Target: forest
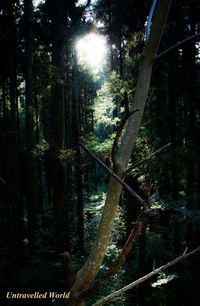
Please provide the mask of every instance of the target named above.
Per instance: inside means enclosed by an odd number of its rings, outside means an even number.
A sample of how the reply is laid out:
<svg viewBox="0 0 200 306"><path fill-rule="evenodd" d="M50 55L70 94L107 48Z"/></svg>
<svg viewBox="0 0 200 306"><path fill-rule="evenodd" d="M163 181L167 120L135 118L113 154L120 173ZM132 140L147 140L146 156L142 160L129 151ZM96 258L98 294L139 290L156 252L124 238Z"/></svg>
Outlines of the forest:
<svg viewBox="0 0 200 306"><path fill-rule="evenodd" d="M198 306L200 299L200 106L200 5L198 0L26 0L0 0L0 306L51 306L96 306L101 305L124 306Z"/></svg>

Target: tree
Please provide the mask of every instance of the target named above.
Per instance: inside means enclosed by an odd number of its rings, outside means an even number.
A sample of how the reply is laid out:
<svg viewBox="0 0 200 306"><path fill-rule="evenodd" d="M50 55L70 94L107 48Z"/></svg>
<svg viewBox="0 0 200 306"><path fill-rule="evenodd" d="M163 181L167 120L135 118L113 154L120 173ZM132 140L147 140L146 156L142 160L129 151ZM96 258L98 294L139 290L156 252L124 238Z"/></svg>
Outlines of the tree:
<svg viewBox="0 0 200 306"><path fill-rule="evenodd" d="M16 254L17 259L21 259L23 251L22 248L22 225L23 223L22 218L23 214L22 209L21 180L21 168L20 142L19 123L18 92L17 81L18 61L17 63L18 38L16 26L18 7L15 8L13 3L11 1L3 2L1 7L2 13L0 20L2 30L0 34L1 52L1 70L2 72L0 80L1 86L1 98L0 109L1 131L0 135L2 148L1 157L2 162L1 167L1 176L4 177L5 183L1 184L3 188L2 193L7 201L3 204L2 202L2 208L7 212L4 217L4 222L7 228L6 235L10 235L10 239L12 247L12 251Z"/></svg>
<svg viewBox="0 0 200 306"><path fill-rule="evenodd" d="M127 126L123 135L122 141L116 159L115 171L117 175L123 179L125 175L126 169L134 144L139 128L144 108L148 93L153 63L156 54L171 2L166 0L161 0L158 4L152 24L152 27L150 36L146 43L143 53L143 58L140 66L136 89L134 98L133 109L139 109L137 116L134 113L127 121ZM94 280L98 272L103 260L108 242L120 195L123 186L113 178L110 178L109 188L102 216L94 246L84 266L78 273L71 289L71 297L69 301L70 305L84 305L84 301L78 301L79 294L88 288Z"/></svg>
<svg viewBox="0 0 200 306"><path fill-rule="evenodd" d="M66 229L66 225L65 218L66 214L65 205L66 186L65 181L65 171L63 163L59 157L60 153L65 147L65 110L64 105L65 101L64 90L64 54L66 38L65 29L67 26L66 22L68 13L67 9L67 5L65 5L64 1L47 1L49 16L52 22L52 60L53 74L51 88L51 135L50 139L51 145L51 157L52 189L52 195L54 207L55 221L55 229L56 249L58 254L61 253L67 249Z"/></svg>
<svg viewBox="0 0 200 306"><path fill-rule="evenodd" d="M37 180L36 163L35 159L33 155L33 151L35 148L35 134L34 127L35 123L34 121L35 109L33 97L32 59L33 53L32 49L33 47L32 22L32 0L24 0L24 7L25 29L25 116L26 138L25 146L26 174L25 173L26 181L25 190L27 210L28 220L28 232L29 250L31 255L35 250L35 240L37 217Z"/></svg>
<svg viewBox="0 0 200 306"><path fill-rule="evenodd" d="M5 293L11 286L20 292L28 287L38 291L41 286L44 290L71 291L69 305L92 304L101 297L148 273L154 267L169 261L199 243L199 231L200 217L198 187L200 183L199 160L199 135L200 131L199 108L199 17L197 0L173 2L158 53L156 51L162 26L160 20L169 4L166 0L158 0L163 12L154 14L151 37L144 28L150 2L135 0L99 0L84 13L85 6L78 1L50 0L43 1L37 6L29 0L20 1L2 0L0 6L0 197L0 275L0 286ZM149 282L120 296L115 304L122 305L166 304L164 298L171 305L195 305L200 275L197 271L199 260L196 256L191 264L189 260L174 268L178 278L171 281L170 276L174 274L158 275L156 288ZM76 62L74 45L76 40L94 30L98 34L105 34L113 65L95 76ZM116 293L121 294L154 274L159 268ZM73 280L70 255L73 260L73 271L79 270L88 255L89 259ZM94 248L90 251L103 209L103 214ZM105 208L104 204L110 175L109 189ZM136 87L138 68L140 66L138 82ZM132 165L127 170L128 160ZM148 17L148 29L151 24ZM141 50L145 44L143 55ZM188 285L188 277L192 278Z"/></svg>

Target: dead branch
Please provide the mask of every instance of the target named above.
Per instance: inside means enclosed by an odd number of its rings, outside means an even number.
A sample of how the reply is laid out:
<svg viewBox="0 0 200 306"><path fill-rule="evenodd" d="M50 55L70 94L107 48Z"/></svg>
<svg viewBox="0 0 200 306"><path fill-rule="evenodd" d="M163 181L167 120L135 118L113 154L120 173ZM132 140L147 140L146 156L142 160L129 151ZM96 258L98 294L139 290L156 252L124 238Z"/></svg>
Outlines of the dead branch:
<svg viewBox="0 0 200 306"><path fill-rule="evenodd" d="M116 291L104 298L92 305L93 306L98 306L104 304L109 301L115 297L120 295L128 290L132 289L132 288L137 286L143 282L147 280L157 274L165 270L179 262L191 256L200 251L200 246L192 251L184 255L182 255L176 258L162 266L158 268L135 281L124 287Z"/></svg>
<svg viewBox="0 0 200 306"><path fill-rule="evenodd" d="M111 158L113 165L113 169L115 173L117 169L117 163L116 158L117 148L120 136L121 136L123 129L125 125L125 124L131 115L135 114L134 113L139 111L139 109L135 109L130 112L128 107L127 105L128 101L126 101L125 104L125 114L122 118L120 124L117 129L115 138L113 144L111 152Z"/></svg>
<svg viewBox="0 0 200 306"><path fill-rule="evenodd" d="M147 156L143 159L134 163L131 167L127 169L126 173L128 174L129 173L134 169L146 161L150 159L156 155L160 153L167 148L171 146L171 143L169 143L165 145L160 148L154 152Z"/></svg>
<svg viewBox="0 0 200 306"><path fill-rule="evenodd" d="M132 188L128 185L116 174L106 165L93 153L81 142L79 142L80 148L81 146L84 150L86 152L94 159L116 180L129 192L138 203L142 206L144 206L145 202Z"/></svg>
<svg viewBox="0 0 200 306"><path fill-rule="evenodd" d="M166 54L172 50L178 47L188 41L200 35L200 33L196 33L198 34L195 34L186 38L183 40L172 46L164 51L157 55L156 55L155 59L157 59Z"/></svg>
<svg viewBox="0 0 200 306"><path fill-rule="evenodd" d="M132 248L134 243L136 242L138 238L141 233L147 215L144 210L138 217L137 221L135 222L134 227L125 244L120 254L106 273L99 279L89 288L80 294L80 299L84 299L89 296L89 295L94 293L107 283L111 277L115 274L118 269L126 259Z"/></svg>

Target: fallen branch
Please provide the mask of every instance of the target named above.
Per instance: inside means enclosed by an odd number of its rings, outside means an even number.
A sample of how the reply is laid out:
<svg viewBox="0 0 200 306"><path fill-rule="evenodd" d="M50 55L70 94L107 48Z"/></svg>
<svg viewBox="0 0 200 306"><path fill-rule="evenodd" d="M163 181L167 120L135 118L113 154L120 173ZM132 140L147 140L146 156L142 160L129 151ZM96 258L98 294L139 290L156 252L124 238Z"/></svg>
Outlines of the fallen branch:
<svg viewBox="0 0 200 306"><path fill-rule="evenodd" d="M147 280L157 274L165 270L186 258L200 251L200 246L192 251L184 255L182 255L178 257L164 265L158 268L135 281L124 287L116 291L104 298L100 300L91 306L98 306L104 304L109 301L115 297L120 295L128 290L132 289L132 288L137 286L143 282Z"/></svg>
<svg viewBox="0 0 200 306"><path fill-rule="evenodd" d="M143 159L134 163L131 167L127 169L126 173L128 174L129 173L134 169L140 165L144 162L150 159L156 155L160 153L167 148L171 146L171 143L169 143L165 145L160 148L154 152L147 156Z"/></svg>
<svg viewBox="0 0 200 306"><path fill-rule="evenodd" d="M169 52L174 49L178 47L184 43L200 35L200 33L196 33L198 34L195 34L186 38L183 40L172 46L164 51L157 55L156 55L155 59L157 59Z"/></svg>
<svg viewBox="0 0 200 306"><path fill-rule="evenodd" d="M112 170L106 165L93 153L81 142L79 142L79 144L84 150L85 151L94 159L117 181L129 192L138 203L142 206L144 206L145 202L132 188L128 185Z"/></svg>

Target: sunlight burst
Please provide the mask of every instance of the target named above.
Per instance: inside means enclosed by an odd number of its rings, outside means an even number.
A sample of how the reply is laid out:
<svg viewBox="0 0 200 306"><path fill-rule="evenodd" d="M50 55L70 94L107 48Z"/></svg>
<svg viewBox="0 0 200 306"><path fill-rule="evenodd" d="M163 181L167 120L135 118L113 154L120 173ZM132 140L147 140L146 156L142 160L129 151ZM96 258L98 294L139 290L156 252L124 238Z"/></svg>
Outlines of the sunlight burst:
<svg viewBox="0 0 200 306"><path fill-rule="evenodd" d="M107 52L107 43L105 38L104 37L94 33L90 33L77 41L76 46L76 47L78 54L78 59L79 63L89 68L94 72L96 73L100 71L102 69L106 62Z"/></svg>

